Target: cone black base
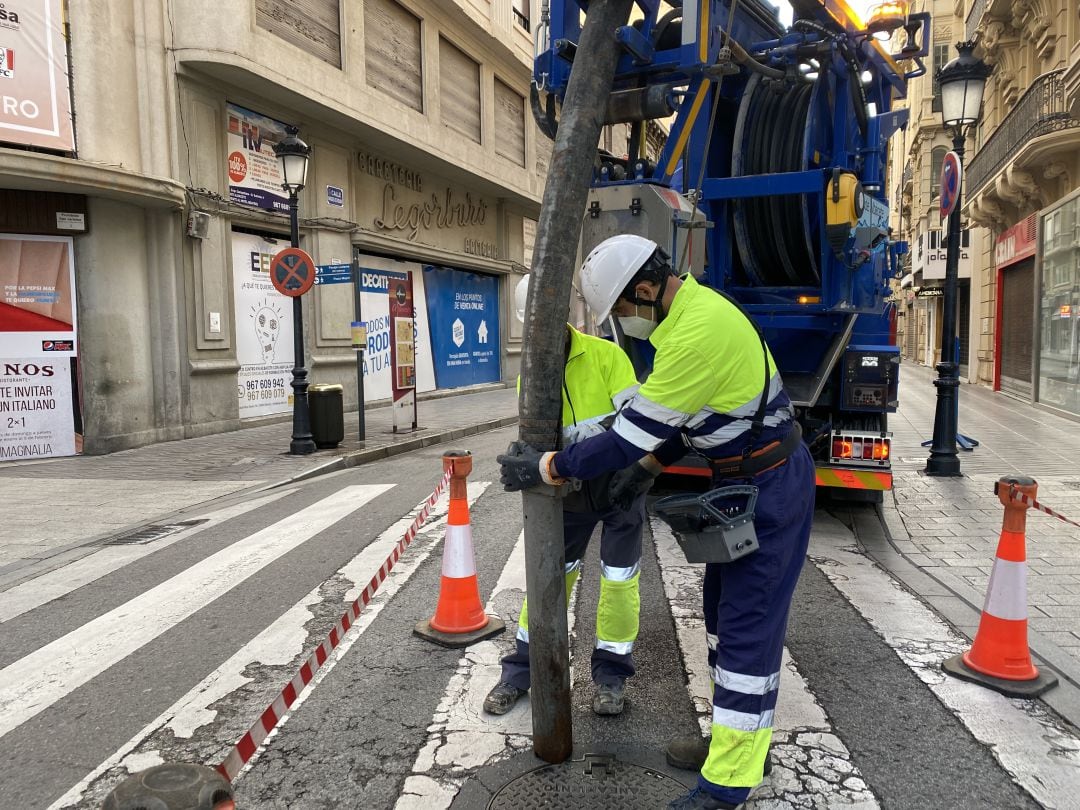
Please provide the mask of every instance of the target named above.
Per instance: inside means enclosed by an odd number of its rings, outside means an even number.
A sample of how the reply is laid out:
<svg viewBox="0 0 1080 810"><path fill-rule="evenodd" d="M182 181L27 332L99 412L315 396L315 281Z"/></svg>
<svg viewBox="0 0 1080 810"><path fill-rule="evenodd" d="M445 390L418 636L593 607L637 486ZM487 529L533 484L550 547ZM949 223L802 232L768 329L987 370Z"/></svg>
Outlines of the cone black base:
<svg viewBox="0 0 1080 810"><path fill-rule="evenodd" d="M414 628L414 635L448 648L460 648L501 634L506 629L503 621L497 617L489 616L487 625L476 630L465 633L447 633L439 631L431 627L430 620L424 620L416 624Z"/></svg>
<svg viewBox="0 0 1080 810"><path fill-rule="evenodd" d="M1018 681L998 678L981 673L970 668L964 662L961 654L942 662L942 667L945 672L958 678L981 685L1009 697L1022 698L1035 698L1058 684L1058 677L1046 669L1040 669L1035 679L1024 681Z"/></svg>

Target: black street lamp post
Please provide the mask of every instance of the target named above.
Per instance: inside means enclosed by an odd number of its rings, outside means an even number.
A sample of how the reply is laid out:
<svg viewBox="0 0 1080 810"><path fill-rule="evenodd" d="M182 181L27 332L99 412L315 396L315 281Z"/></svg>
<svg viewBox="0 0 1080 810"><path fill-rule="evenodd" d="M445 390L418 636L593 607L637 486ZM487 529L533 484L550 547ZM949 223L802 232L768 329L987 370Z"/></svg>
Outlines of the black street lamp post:
<svg viewBox="0 0 1080 810"><path fill-rule="evenodd" d="M305 359L302 296L293 296L294 334L294 363L292 383L293 393L293 427L289 453L296 455L304 455L314 453L316 448L311 431L308 395L309 382ZM297 137L297 127L287 126L287 136L273 147L281 168L283 180L282 186L289 194L290 233L291 247L299 248L298 192L304 188L310 153L309 146Z"/></svg>
<svg viewBox="0 0 1080 810"><path fill-rule="evenodd" d="M958 420L959 360L955 351L957 280L960 245L961 188L958 183L955 203L949 216L941 343L941 360L936 367L938 377L934 382L937 389L937 397L932 444L925 472L933 476L957 476L961 475L957 443ZM959 55L937 72L942 100L943 125L953 133L953 149L962 168L965 142L965 128L974 125L979 120L983 91L991 68L973 55L974 42L957 43Z"/></svg>

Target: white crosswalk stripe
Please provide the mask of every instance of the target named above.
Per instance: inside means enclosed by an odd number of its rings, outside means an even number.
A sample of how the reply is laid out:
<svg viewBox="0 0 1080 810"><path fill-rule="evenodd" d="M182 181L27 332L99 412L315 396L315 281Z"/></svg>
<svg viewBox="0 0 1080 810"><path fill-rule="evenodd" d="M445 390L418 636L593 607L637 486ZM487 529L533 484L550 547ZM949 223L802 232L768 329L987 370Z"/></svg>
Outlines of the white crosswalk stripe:
<svg viewBox="0 0 1080 810"><path fill-rule="evenodd" d="M163 747L191 738L197 730L218 720L215 705L252 682L244 673L253 664L282 667L282 681L291 676L290 666L322 639L312 638L306 627L322 597L322 583L296 603L50 806L50 810L58 810L83 802L94 783L105 783L97 792L102 792L128 773L163 762ZM412 545L307 689L299 696L288 714L294 713L378 616L381 611L432 552L446 521L448 498L445 494L436 504ZM352 602L377 571L424 505L423 501L338 570L329 580L346 580L353 585L341 599L342 607ZM255 684L240 708L214 728L214 737L224 746L230 745L281 687L280 682ZM467 489L470 506L485 492L490 482L470 482Z"/></svg>
<svg viewBox="0 0 1080 810"><path fill-rule="evenodd" d="M67 594L145 556L214 528L229 520L254 511L296 492L295 488L275 490L268 495L248 500L205 514L193 514L188 518L207 521L147 545L126 545L104 546L92 554L23 583L0 594L0 624Z"/></svg>
<svg viewBox="0 0 1080 810"><path fill-rule="evenodd" d="M280 557L304 543L392 487L388 485L359 485L348 487L220 551L122 605L72 631L0 671L0 738L105 670L120 661Z"/></svg>

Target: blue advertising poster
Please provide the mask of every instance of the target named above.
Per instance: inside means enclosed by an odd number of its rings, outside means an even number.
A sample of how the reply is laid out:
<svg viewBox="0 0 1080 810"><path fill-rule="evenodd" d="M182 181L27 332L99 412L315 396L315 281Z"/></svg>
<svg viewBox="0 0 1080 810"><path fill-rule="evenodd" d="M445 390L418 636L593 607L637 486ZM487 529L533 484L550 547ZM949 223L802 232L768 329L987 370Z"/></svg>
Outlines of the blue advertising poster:
<svg viewBox="0 0 1080 810"><path fill-rule="evenodd" d="M497 277L425 264L423 272L437 388L454 388L501 380L500 365L500 333Z"/></svg>

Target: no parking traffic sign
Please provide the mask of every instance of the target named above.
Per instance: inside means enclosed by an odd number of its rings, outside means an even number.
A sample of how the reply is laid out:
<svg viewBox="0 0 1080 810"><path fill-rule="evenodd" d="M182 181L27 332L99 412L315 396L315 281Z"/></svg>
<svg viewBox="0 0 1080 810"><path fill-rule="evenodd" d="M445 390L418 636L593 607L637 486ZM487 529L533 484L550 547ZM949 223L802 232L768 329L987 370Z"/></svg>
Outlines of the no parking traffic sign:
<svg viewBox="0 0 1080 810"><path fill-rule="evenodd" d="M940 179L940 212L943 220L947 219L955 208L960 192L962 176L962 167L958 156L954 151L950 151L944 156Z"/></svg>
<svg viewBox="0 0 1080 810"><path fill-rule="evenodd" d="M282 250L275 255L271 263L269 273L274 287L282 294L291 297L298 297L308 291L314 283L316 275L316 268L310 255L298 248L291 247Z"/></svg>

